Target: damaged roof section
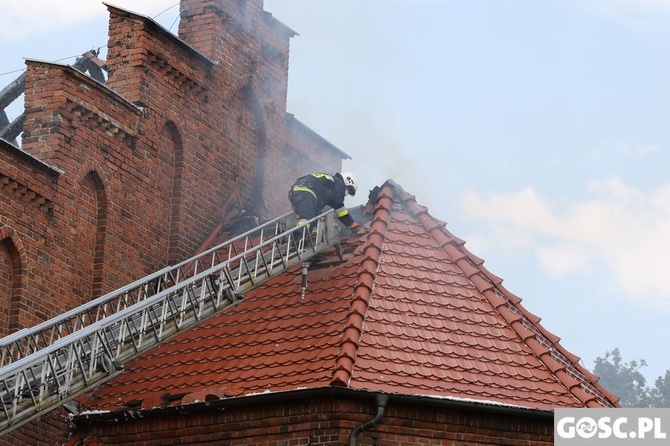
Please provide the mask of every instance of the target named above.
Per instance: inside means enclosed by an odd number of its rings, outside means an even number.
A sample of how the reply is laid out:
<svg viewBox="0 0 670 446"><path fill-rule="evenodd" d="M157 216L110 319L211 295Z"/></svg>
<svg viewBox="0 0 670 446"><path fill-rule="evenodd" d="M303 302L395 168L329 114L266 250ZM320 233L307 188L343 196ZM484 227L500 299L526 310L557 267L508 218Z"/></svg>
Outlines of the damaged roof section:
<svg viewBox="0 0 670 446"><path fill-rule="evenodd" d="M371 195L371 200L359 216L366 219L367 235L345 238L343 260L323 258L314 262L308 272L308 293L301 299L301 268L277 277L246 295L238 306L159 347L128 365L124 373L99 388L82 405L84 410L123 410L140 405L143 409L199 401L203 395L216 399L329 387L505 405L536 410L550 410L557 407L617 407L617 398L598 384L597 378L579 365L579 359L560 346L559 338L545 330L536 316L528 312L517 297L502 287L502 280L483 268L483 261L468 251L463 242L391 179Z"/></svg>
<svg viewBox="0 0 670 446"><path fill-rule="evenodd" d="M26 117L24 112L10 122L6 113L6 109L14 103L25 92L26 72L24 71L13 81L0 91L0 137L18 147L17 139L23 131L23 127ZM105 61L97 57L99 53L92 51L87 51L81 57L77 58L72 67L83 73L87 74L95 80L103 84L106 82L106 77L107 65Z"/></svg>

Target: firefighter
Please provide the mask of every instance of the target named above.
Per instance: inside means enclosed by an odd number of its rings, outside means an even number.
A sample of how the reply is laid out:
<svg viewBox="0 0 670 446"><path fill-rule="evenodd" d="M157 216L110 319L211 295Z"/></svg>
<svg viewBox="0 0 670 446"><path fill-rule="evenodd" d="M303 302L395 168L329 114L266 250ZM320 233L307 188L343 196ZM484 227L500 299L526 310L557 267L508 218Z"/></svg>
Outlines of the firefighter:
<svg viewBox="0 0 670 446"><path fill-rule="evenodd" d="M288 193L294 212L299 219L297 226L305 225L309 220L319 215L324 207L329 206L333 208L338 218L357 235L363 232L363 228L353 219L344 206L344 200L346 195L354 196L358 187L358 183L354 175L349 172L339 172L333 175L322 173L314 173L298 178Z"/></svg>

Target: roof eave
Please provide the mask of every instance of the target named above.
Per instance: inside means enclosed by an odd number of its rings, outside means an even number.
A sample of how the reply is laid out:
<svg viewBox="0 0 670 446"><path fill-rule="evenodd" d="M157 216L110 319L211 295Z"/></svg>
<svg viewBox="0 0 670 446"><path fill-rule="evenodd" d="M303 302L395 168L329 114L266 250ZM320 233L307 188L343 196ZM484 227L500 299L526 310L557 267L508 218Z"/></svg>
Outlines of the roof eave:
<svg viewBox="0 0 670 446"><path fill-rule="evenodd" d="M373 401L380 392L376 392L333 386L277 392L271 392L214 400L147 409L130 409L115 411L100 411L84 412L73 417L73 422L79 426L123 420L135 419L141 414L142 418L164 416L168 414L179 414L192 413L238 407L248 407L326 397L339 398L352 398ZM445 398L441 397L394 394L388 394L389 403L395 403L400 406L417 405L436 408L504 415L548 420L553 419L553 410L532 408L482 401Z"/></svg>
<svg viewBox="0 0 670 446"><path fill-rule="evenodd" d="M278 27L290 38L300 35L297 32L272 15L274 14L264 10L264 17L267 22Z"/></svg>
<svg viewBox="0 0 670 446"><path fill-rule="evenodd" d="M32 165L44 171L51 176L56 177L65 173L60 169L50 165L37 158L21 149L22 148L17 147L10 142L0 137L0 146L2 150L6 150L13 153L18 155L21 158L25 160Z"/></svg>
<svg viewBox="0 0 670 446"><path fill-rule="evenodd" d="M334 152L340 155L341 159L348 160L353 158L345 152L340 149L332 143L316 132L299 120L291 113L286 113L287 120L289 124L292 124L306 132L308 134L314 137L323 143L327 147Z"/></svg>

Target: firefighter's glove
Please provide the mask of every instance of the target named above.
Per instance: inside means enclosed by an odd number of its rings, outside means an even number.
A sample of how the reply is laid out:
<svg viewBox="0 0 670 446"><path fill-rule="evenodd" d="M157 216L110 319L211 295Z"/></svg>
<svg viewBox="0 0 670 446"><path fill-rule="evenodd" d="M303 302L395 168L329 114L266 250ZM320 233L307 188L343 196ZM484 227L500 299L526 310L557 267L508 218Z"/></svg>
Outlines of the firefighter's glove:
<svg viewBox="0 0 670 446"><path fill-rule="evenodd" d="M359 224L357 222L353 222L349 227L350 230L356 235L361 235L365 233L366 232L364 228Z"/></svg>

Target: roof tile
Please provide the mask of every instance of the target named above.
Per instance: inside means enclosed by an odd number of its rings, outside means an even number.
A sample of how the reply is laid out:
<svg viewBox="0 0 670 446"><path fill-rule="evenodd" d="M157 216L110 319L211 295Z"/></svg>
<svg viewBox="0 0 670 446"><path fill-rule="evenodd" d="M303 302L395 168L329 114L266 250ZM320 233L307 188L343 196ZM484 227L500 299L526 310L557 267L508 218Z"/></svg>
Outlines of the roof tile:
<svg viewBox="0 0 670 446"><path fill-rule="evenodd" d="M248 293L239 305L168 342L127 365L123 374L97 389L89 402L91 408L112 409L132 400L146 399L144 405L163 404L158 394L188 394L185 403L207 397L216 398L337 385L365 390L438 397L468 398L538 409L559 407L616 406L616 398L597 383L597 378L582 368L578 357L566 351L559 343L560 339L539 325L540 319L526 310L519 299L501 286L502 280L484 268L483 260L468 252L463 241L455 237L414 198L390 180L382 186L376 208L368 224L368 237L345 240L347 260L309 269L308 294L301 300L299 268L274 278L261 287Z"/></svg>

